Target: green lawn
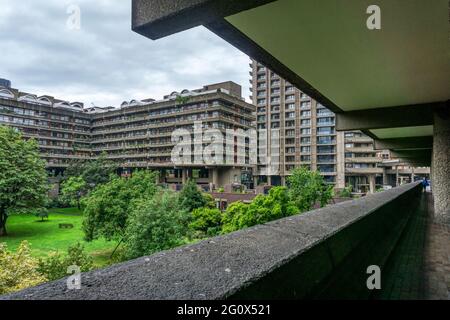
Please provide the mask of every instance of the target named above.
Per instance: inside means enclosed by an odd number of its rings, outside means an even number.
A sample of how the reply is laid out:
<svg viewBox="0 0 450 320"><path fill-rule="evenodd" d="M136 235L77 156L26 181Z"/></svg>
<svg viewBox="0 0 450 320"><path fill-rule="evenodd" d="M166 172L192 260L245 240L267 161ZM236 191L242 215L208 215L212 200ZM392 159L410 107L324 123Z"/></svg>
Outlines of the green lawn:
<svg viewBox="0 0 450 320"><path fill-rule="evenodd" d="M109 257L115 246L115 242L108 242L104 240L96 240L91 242L87 242L83 240L84 233L81 229L82 221L82 214L77 208L66 208L64 209L53 209L49 210L49 218L42 223L39 218L32 215L25 214L21 215L11 215L7 221L7 236L0 238L0 242L6 242L10 250L15 250L22 240L26 240L31 244L32 254L37 257L42 257L53 251L58 251L66 254L68 246L73 245L79 242L83 244L86 251L94 257L94 263L98 266L102 266L109 263ZM59 223L74 225L74 229L59 229Z"/></svg>

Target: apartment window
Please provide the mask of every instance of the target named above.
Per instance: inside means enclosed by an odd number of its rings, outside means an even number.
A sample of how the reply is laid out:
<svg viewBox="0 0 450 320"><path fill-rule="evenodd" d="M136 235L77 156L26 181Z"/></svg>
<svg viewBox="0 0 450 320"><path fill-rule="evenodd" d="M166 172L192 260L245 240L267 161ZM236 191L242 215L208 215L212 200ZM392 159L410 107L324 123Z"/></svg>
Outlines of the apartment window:
<svg viewBox="0 0 450 320"><path fill-rule="evenodd" d="M301 99L307 99L310 97L304 93L301 93L300 96Z"/></svg>
<svg viewBox="0 0 450 320"><path fill-rule="evenodd" d="M280 101L280 98L271 98L271 102L272 104L277 103L281 102Z"/></svg>
<svg viewBox="0 0 450 320"><path fill-rule="evenodd" d="M320 136L318 137L317 138L317 143L320 144L331 144L335 143L335 141L332 137L328 136Z"/></svg>
<svg viewBox="0 0 450 320"><path fill-rule="evenodd" d="M302 154L303 153L310 153L311 151L311 147L309 146L302 146L300 150Z"/></svg>
<svg viewBox="0 0 450 320"><path fill-rule="evenodd" d="M295 112L289 112L287 113L286 114L286 118L295 118Z"/></svg>
<svg viewBox="0 0 450 320"><path fill-rule="evenodd" d="M291 144L295 144L295 138L287 138L285 142L287 145Z"/></svg>
<svg viewBox="0 0 450 320"><path fill-rule="evenodd" d="M286 153L289 154L295 153L295 147L290 147L286 148Z"/></svg>
<svg viewBox="0 0 450 320"><path fill-rule="evenodd" d="M287 130L286 131L286 136L295 136L295 130L291 129Z"/></svg>
<svg viewBox="0 0 450 320"><path fill-rule="evenodd" d="M280 111L280 107L278 106L271 106L271 112L276 112Z"/></svg>
<svg viewBox="0 0 450 320"><path fill-rule="evenodd" d="M271 116L271 120L279 120L280 119L280 115L278 114L272 114Z"/></svg>
<svg viewBox="0 0 450 320"><path fill-rule="evenodd" d="M305 119L301 120L301 125L303 126L307 126L311 125L311 120L309 119Z"/></svg>
<svg viewBox="0 0 450 320"><path fill-rule="evenodd" d="M311 160L311 156L309 155L302 155L301 158L301 162L310 162Z"/></svg>
<svg viewBox="0 0 450 320"><path fill-rule="evenodd" d="M311 137L302 137L301 140L301 144L310 144L311 142Z"/></svg>
<svg viewBox="0 0 450 320"><path fill-rule="evenodd" d="M325 117L323 118L318 118L317 120L317 124L320 125L334 125L334 117Z"/></svg>
<svg viewBox="0 0 450 320"><path fill-rule="evenodd" d="M285 160L287 161L285 162L295 162L295 156L286 156Z"/></svg>
<svg viewBox="0 0 450 320"><path fill-rule="evenodd" d="M290 121L286 121L285 124L286 127L295 127L295 121L289 120Z"/></svg>
<svg viewBox="0 0 450 320"><path fill-rule="evenodd" d="M351 143L346 143L345 146L345 148L352 148L353 146L353 144Z"/></svg>
<svg viewBox="0 0 450 320"><path fill-rule="evenodd" d="M286 109L289 110L295 110L295 104L291 103L287 104L286 105Z"/></svg>
<svg viewBox="0 0 450 320"><path fill-rule="evenodd" d="M266 116L262 115L260 116L258 116L257 121L260 122L266 121Z"/></svg>
<svg viewBox="0 0 450 320"><path fill-rule="evenodd" d="M321 164L317 166L319 172L320 171L322 173L328 173L335 172L335 165L329 164Z"/></svg>
<svg viewBox="0 0 450 320"><path fill-rule="evenodd" d="M294 91L294 87L290 85L288 87L287 85L285 91L288 92Z"/></svg>
<svg viewBox="0 0 450 320"><path fill-rule="evenodd" d="M295 95L287 95L286 98L286 100L289 100L287 101L291 100L295 100Z"/></svg>
<svg viewBox="0 0 450 320"><path fill-rule="evenodd" d="M280 128L280 123L278 122L272 122L271 124L271 128Z"/></svg>
<svg viewBox="0 0 450 320"><path fill-rule="evenodd" d="M335 132L334 127L318 127L317 130L317 134L334 134Z"/></svg>
<svg viewBox="0 0 450 320"><path fill-rule="evenodd" d="M317 146L317 152L318 154L331 153L335 153L335 146Z"/></svg>
<svg viewBox="0 0 450 320"><path fill-rule="evenodd" d="M310 135L311 133L311 129L309 128L303 128L305 129L301 129L301 134L304 135Z"/></svg>
<svg viewBox="0 0 450 320"><path fill-rule="evenodd" d="M333 155L318 155L317 158L317 162L320 163L331 163L335 161L335 156Z"/></svg>
<svg viewBox="0 0 450 320"><path fill-rule="evenodd" d="M309 101L303 101L305 102L301 102L301 108L310 108L311 106L311 102Z"/></svg>
<svg viewBox="0 0 450 320"><path fill-rule="evenodd" d="M258 105L265 105L266 103L266 99L258 99L257 102Z"/></svg>
<svg viewBox="0 0 450 320"><path fill-rule="evenodd" d="M301 113L301 117L310 117L311 115L311 111L302 111Z"/></svg>
<svg viewBox="0 0 450 320"><path fill-rule="evenodd" d="M257 111L258 109L258 113L265 113L266 112L266 108L264 107L258 107Z"/></svg>
<svg viewBox="0 0 450 320"><path fill-rule="evenodd" d="M272 89L271 92L272 95L279 95L280 93L280 89L279 88L277 89Z"/></svg>

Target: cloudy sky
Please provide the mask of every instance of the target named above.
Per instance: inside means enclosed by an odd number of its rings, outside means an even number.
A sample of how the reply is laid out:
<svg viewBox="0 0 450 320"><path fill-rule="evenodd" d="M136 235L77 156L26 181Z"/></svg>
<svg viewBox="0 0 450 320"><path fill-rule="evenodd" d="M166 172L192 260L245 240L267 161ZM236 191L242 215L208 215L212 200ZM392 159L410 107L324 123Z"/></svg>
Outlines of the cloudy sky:
<svg viewBox="0 0 450 320"><path fill-rule="evenodd" d="M151 98L160 99L163 95L184 89L193 89L201 87L205 84L231 80L243 85L243 94L247 99L249 94L249 58L226 42L202 27L197 28L156 41L151 40L131 31L131 0L19 0L0 0L0 78L6 78L12 81L12 86L20 90L41 95L47 94L63 100L84 102L87 107L93 103L100 106L118 106L124 100ZM73 4L80 9L80 29L73 28L73 20Z"/></svg>

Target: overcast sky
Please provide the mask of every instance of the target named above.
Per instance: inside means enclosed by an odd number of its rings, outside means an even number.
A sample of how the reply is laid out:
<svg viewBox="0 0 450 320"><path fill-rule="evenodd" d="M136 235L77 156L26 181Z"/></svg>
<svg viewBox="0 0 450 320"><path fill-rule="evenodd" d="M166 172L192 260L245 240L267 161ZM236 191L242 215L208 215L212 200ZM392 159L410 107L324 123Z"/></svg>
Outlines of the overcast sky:
<svg viewBox="0 0 450 320"><path fill-rule="evenodd" d="M184 89L197 89L205 84L231 80L243 85L243 95L247 100L249 95L249 58L217 36L202 27L197 28L156 41L151 40L131 31L131 0L80 0L76 1L54 0L0 0L0 78L6 78L12 81L12 87L24 91L41 95L47 94L63 100L84 102L87 107L93 103L97 106L118 105L125 100L150 98L161 99L163 95ZM67 21L74 16L66 12L71 5L77 5L80 9L80 30L68 28Z"/></svg>

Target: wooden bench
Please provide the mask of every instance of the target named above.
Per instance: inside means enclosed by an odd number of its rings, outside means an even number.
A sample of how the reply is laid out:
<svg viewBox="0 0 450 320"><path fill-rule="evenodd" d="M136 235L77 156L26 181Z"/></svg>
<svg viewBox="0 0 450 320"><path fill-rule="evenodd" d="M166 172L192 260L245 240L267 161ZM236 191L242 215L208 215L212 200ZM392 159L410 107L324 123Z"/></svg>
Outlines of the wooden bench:
<svg viewBox="0 0 450 320"><path fill-rule="evenodd" d="M59 226L59 228L64 229L72 229L74 227L73 224L64 224L60 223Z"/></svg>

